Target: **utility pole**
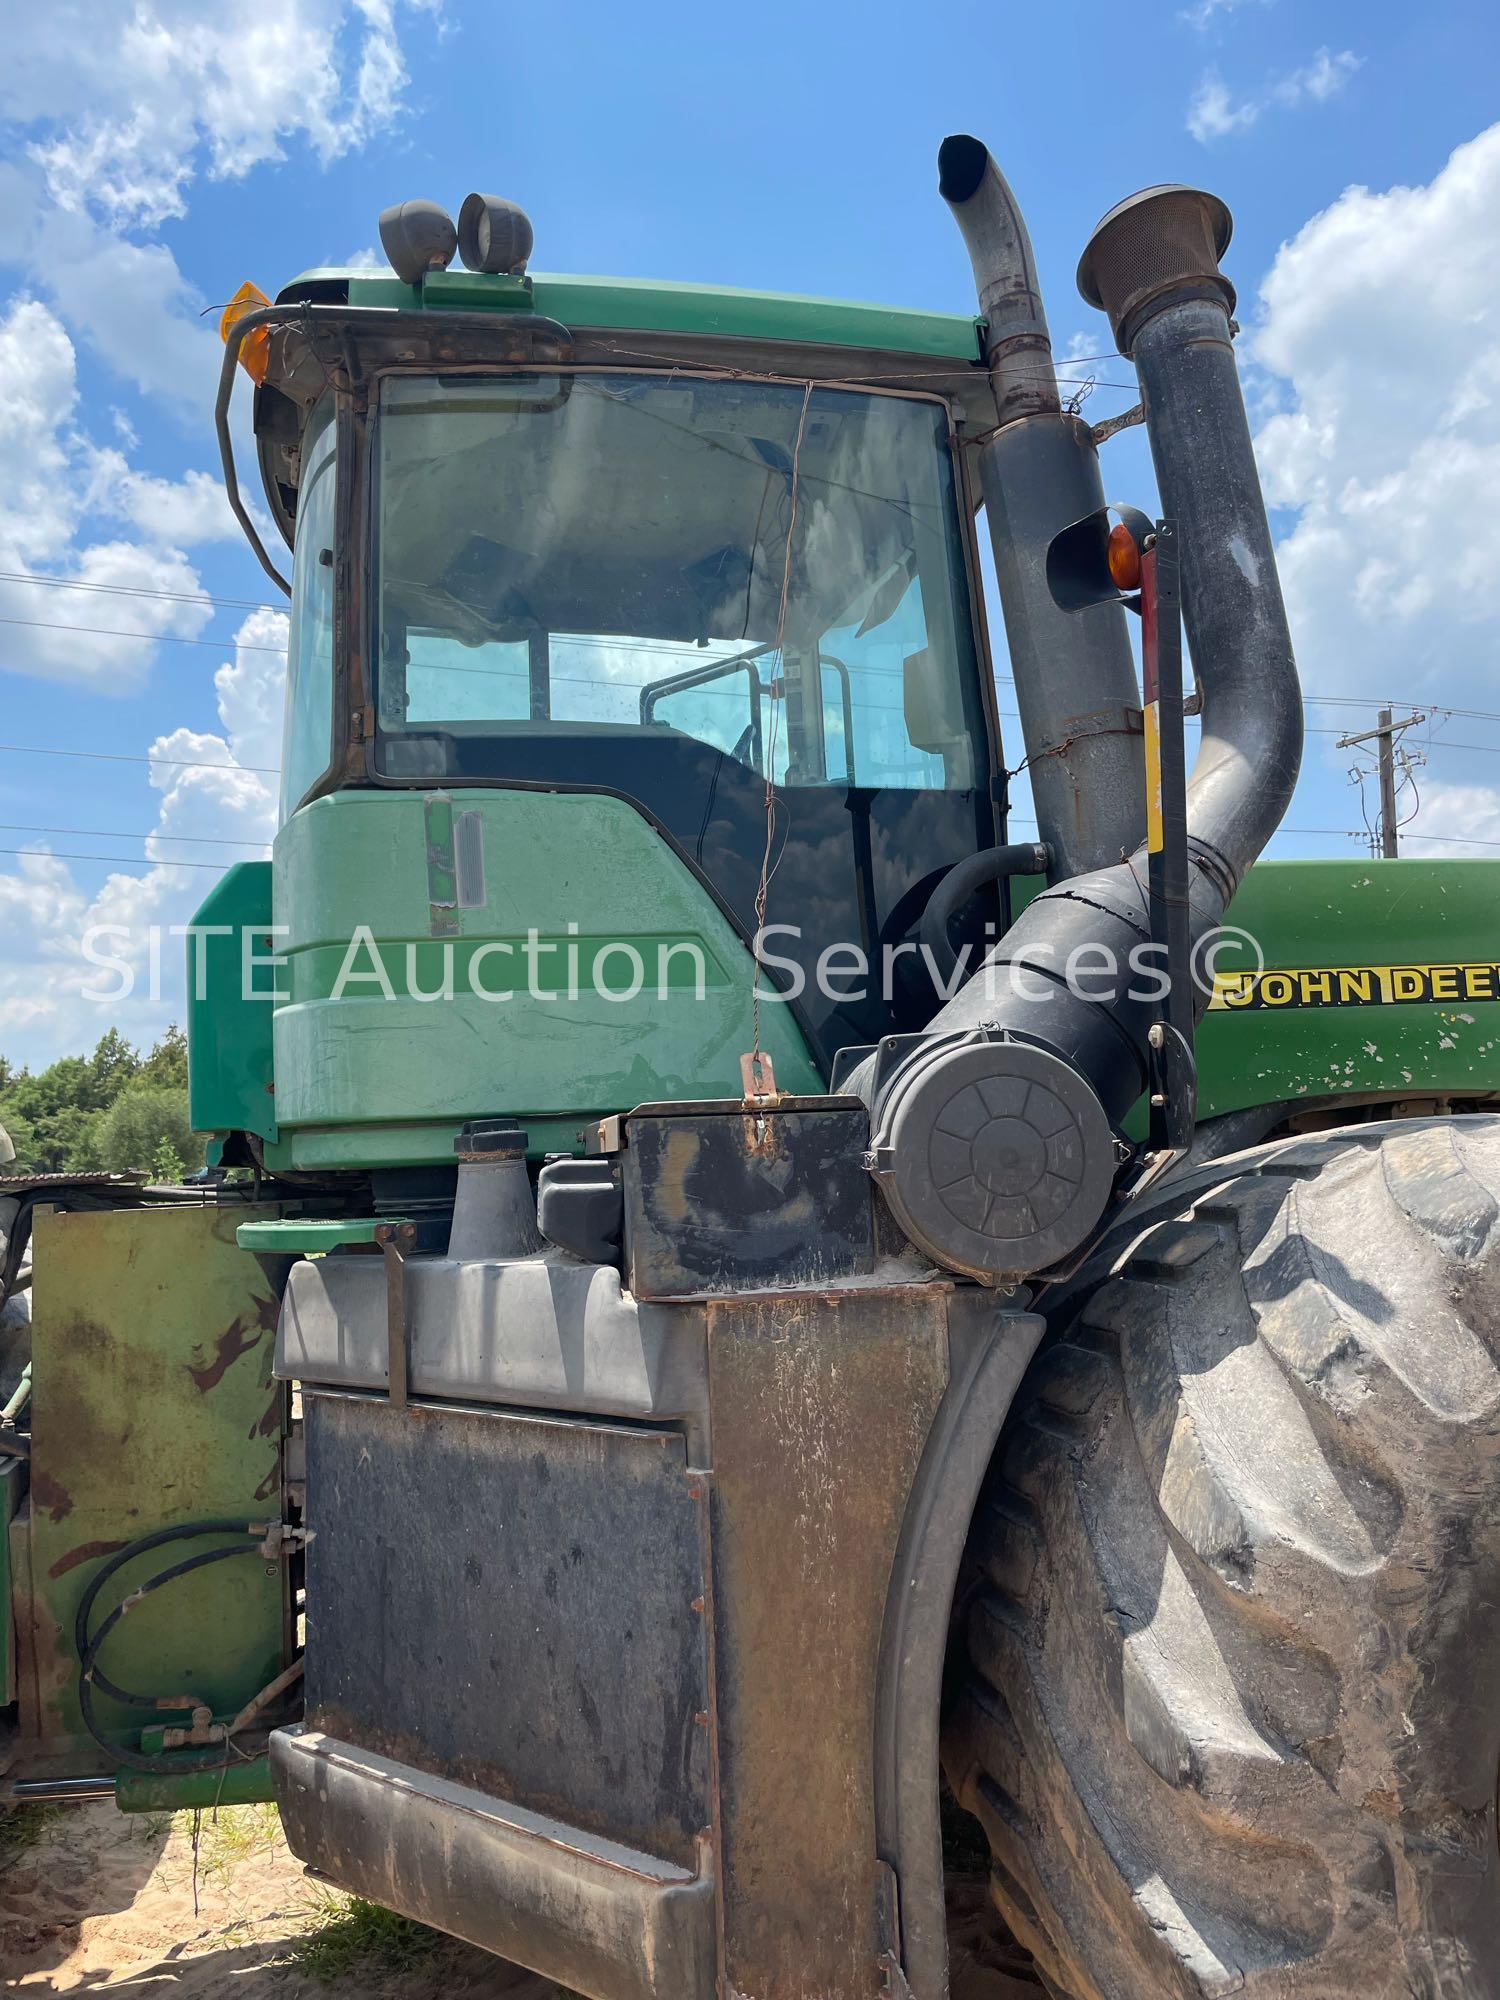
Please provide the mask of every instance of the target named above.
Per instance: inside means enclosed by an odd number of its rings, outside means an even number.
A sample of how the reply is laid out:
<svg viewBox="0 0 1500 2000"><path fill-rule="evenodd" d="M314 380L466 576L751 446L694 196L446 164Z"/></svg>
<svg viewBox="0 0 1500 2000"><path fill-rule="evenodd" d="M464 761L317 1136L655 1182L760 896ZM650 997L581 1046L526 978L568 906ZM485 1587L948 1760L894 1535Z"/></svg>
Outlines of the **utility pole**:
<svg viewBox="0 0 1500 2000"><path fill-rule="evenodd" d="M1396 809L1393 710L1383 707L1378 715L1378 763L1380 806L1380 824L1383 858L1396 858L1398 854Z"/></svg>
<svg viewBox="0 0 1500 2000"><path fill-rule="evenodd" d="M1394 720L1392 707L1382 707L1378 712L1378 723L1376 729L1340 737L1337 747L1343 749L1362 745L1373 740L1376 744L1380 800L1378 836L1382 858L1398 858L1397 781L1397 739L1404 731L1426 719L1425 715L1415 712L1398 722ZM1357 767L1351 775L1357 778L1361 775Z"/></svg>

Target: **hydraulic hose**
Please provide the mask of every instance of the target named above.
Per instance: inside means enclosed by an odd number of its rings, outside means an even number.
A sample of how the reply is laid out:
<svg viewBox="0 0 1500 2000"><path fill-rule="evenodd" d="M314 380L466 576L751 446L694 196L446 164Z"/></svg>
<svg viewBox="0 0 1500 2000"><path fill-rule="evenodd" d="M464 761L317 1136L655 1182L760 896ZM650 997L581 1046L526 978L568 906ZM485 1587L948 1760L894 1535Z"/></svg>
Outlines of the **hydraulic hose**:
<svg viewBox="0 0 1500 2000"><path fill-rule="evenodd" d="M125 1705L157 1711L164 1708L197 1706L191 1696L146 1695L120 1687L97 1664L103 1645L122 1618L144 1598L184 1575L233 1557L259 1554L267 1532L264 1524L222 1519L180 1524L157 1531L123 1547L96 1571L78 1604L73 1637L80 1662L78 1693L81 1716L89 1732L119 1765L159 1775L218 1767L226 1762L231 1750L230 1738L243 1719L237 1717L222 1742L202 1751L148 1755L115 1743L102 1728L95 1711L96 1690ZM135 1589L107 1614L96 1632L89 1634L92 1610L105 1583L127 1565L158 1546L222 1533L246 1538L196 1554L162 1570ZM251 1708L258 1714L260 1697Z"/></svg>
<svg viewBox="0 0 1500 2000"><path fill-rule="evenodd" d="M957 968L958 960L951 943L949 928L953 918L979 887L992 880L1004 881L1017 874L1045 874L1050 862L1050 851L1044 842L1026 842L986 848L950 867L928 901L921 920L920 939L936 970L946 978Z"/></svg>

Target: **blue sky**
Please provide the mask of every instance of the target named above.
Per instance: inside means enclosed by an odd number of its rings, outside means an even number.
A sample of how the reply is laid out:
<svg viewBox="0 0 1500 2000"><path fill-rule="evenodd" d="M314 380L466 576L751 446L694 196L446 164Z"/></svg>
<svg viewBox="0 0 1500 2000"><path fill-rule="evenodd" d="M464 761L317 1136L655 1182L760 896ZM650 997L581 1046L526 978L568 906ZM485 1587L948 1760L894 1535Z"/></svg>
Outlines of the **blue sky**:
<svg viewBox="0 0 1500 2000"><path fill-rule="evenodd" d="M1097 215L1136 186L1174 178L1209 186L1232 206L1246 373L1307 689L1352 705L1312 707L1306 777L1277 851L1353 855L1361 811L1333 731L1368 726L1380 695L1442 708L1410 740L1427 746L1411 852L1452 853L1500 841L1500 388L1500 22L1493 7L1204 0L1185 6L808 6L523 9L450 0L262 0L248 20L196 0L74 1L14 22L0 94L0 570L128 585L123 594L0 582L0 619L105 628L85 633L0 625L0 743L96 753L68 759L0 748L0 849L0 915L0 1052L36 1061L92 1041L112 1019L142 1038L182 1010L169 959L162 993L105 1012L80 1000L76 936L87 921L184 922L220 865L264 837L279 720L275 615L142 593L265 601L259 570L229 530L213 481L214 306L248 276L270 293L301 267L371 253L381 206L412 194L456 204L471 186L514 195L536 223L535 269L658 275L970 310L968 261L934 187L937 141L965 128L987 138L1028 211L1059 351L1103 351L1108 331L1075 295L1076 258ZM1149 465L1138 431L1105 448L1110 496L1151 505ZM1134 401L1128 368L1090 362L1094 420Z"/></svg>

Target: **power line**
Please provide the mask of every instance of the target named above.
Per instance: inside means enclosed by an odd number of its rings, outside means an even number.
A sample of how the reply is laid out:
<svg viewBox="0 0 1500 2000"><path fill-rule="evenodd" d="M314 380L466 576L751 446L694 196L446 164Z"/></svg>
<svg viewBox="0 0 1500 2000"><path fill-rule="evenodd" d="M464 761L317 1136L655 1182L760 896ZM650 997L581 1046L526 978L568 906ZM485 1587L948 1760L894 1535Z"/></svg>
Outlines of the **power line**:
<svg viewBox="0 0 1500 2000"><path fill-rule="evenodd" d="M155 831L144 833L126 832L104 829L88 829L69 826L37 826L21 823L0 823L0 830L73 837L99 837L120 840L161 840L181 844L205 844L260 847L270 846L270 841L206 836L177 836Z"/></svg>
<svg viewBox="0 0 1500 2000"><path fill-rule="evenodd" d="M285 607L257 601L215 596L207 593L185 593L138 585L114 584L38 575L33 573L0 571L0 581L32 584L64 589L130 596L226 608L285 612Z"/></svg>
<svg viewBox="0 0 1500 2000"><path fill-rule="evenodd" d="M229 638L221 639L204 639L166 633L135 632L117 628L103 628L53 621L0 617L0 625L104 636L154 644L161 643L188 644L220 651L233 650L255 650L285 655L287 648Z"/></svg>
<svg viewBox="0 0 1500 2000"><path fill-rule="evenodd" d="M175 868L188 867L222 873L225 864L176 860L158 863L135 863L133 858L67 851L57 852L45 849L0 847L0 854L33 858L104 862L134 871L142 866Z"/></svg>
<svg viewBox="0 0 1500 2000"><path fill-rule="evenodd" d="M1465 846L1475 845L1490 848L1500 848L1500 840L1483 838L1476 836L1444 836L1407 830L1403 827L1404 837L1408 840L1420 840Z"/></svg>
<svg viewBox="0 0 1500 2000"><path fill-rule="evenodd" d="M233 761L215 762L207 760L172 759L139 754L113 753L58 748L50 746L28 746L0 743L0 752L51 756L99 761L114 761L174 768L188 768L252 773L259 775L280 776L279 767L265 767L247 766Z"/></svg>

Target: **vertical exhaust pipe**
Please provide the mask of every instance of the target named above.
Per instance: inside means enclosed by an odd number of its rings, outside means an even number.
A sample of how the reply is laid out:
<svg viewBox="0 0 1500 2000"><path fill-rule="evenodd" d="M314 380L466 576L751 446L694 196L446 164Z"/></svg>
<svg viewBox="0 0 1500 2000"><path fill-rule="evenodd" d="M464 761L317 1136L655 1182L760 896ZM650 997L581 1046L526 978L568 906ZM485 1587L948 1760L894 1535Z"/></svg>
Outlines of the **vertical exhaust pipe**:
<svg viewBox="0 0 1500 2000"><path fill-rule="evenodd" d="M1115 1129L1145 1087L1156 982L1136 954L1150 939L1143 850L1122 865L1091 871L1050 889L1031 904L974 977L936 1014L924 1036L876 1050L848 1080L871 1107L871 1167L906 1233L940 1263L989 1282L1045 1269L1085 1242L1104 1212L1116 1170ZM1203 702L1202 743L1187 789L1190 926L1195 945L1218 924L1243 875L1279 824L1296 782L1302 743L1301 695L1232 346L1233 289L1217 267L1232 226L1224 204L1195 190L1153 188L1110 211L1093 234L1079 272L1084 296L1108 312L1121 351L1136 362L1164 509L1177 525L1186 633Z"/></svg>
<svg viewBox="0 0 1500 2000"><path fill-rule="evenodd" d="M1090 426L1060 408L1050 338L1029 234L1012 191L982 141L954 134L939 147L939 187L965 239L987 328L986 351L1000 425L979 449L979 471L992 545L1040 840L1052 849L1052 881L1117 862L1140 841L1145 813L1139 738L1132 725L1140 701L1124 610L1112 602L1081 613L1064 611L1053 598L1046 575L1047 549L1057 533L1106 504Z"/></svg>
<svg viewBox="0 0 1500 2000"><path fill-rule="evenodd" d="M1181 186L1162 186L1137 194L1110 211L1096 227L1078 268L1083 298L1107 312L1120 352L1137 366L1163 513L1179 525L1184 620L1191 657L1204 691L1202 738L1188 797L1189 831L1201 867L1218 871L1227 901L1250 864L1280 824L1295 788L1303 742L1300 686L1232 343L1233 287L1217 266L1233 232L1229 210L1213 195Z"/></svg>

